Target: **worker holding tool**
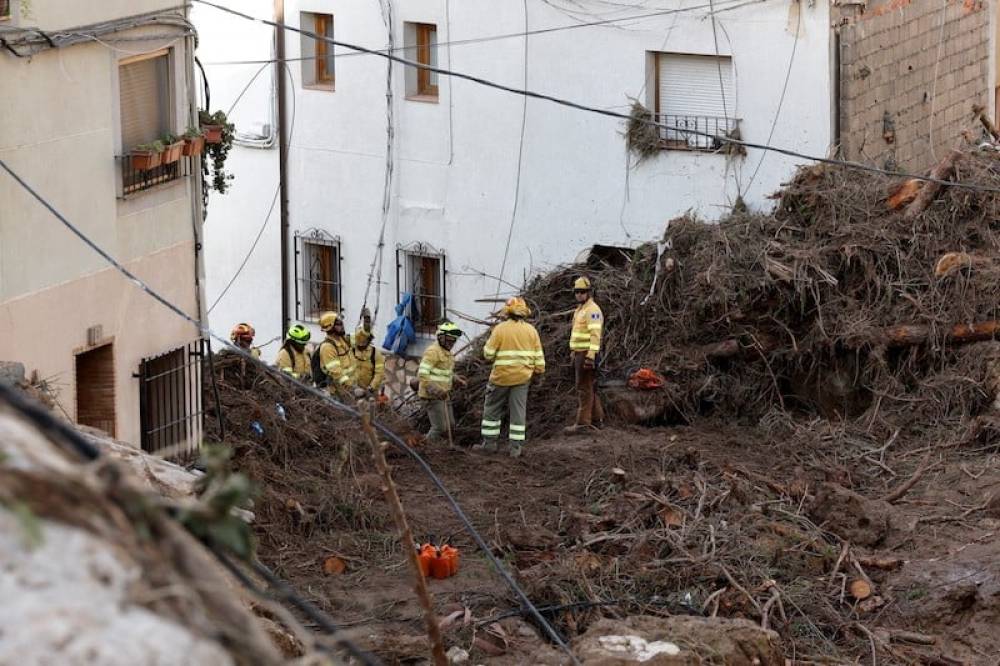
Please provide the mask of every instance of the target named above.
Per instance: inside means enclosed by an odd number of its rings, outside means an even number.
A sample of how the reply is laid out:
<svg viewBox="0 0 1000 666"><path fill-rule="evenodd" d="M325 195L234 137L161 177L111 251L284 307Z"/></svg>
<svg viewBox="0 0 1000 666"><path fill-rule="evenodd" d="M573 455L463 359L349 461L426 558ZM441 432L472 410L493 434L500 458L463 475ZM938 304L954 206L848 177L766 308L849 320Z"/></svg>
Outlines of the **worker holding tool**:
<svg viewBox="0 0 1000 666"><path fill-rule="evenodd" d="M352 353L353 361L356 369L355 373L357 387L365 392L366 397L373 397L380 392L384 381L385 361L383 353L372 344L373 335L370 330L360 326L355 332Z"/></svg>
<svg viewBox="0 0 1000 666"><path fill-rule="evenodd" d="M592 286L589 278L582 276L574 281L574 295L578 305L574 314L569 345L574 365L576 391L578 398L578 410L575 423L565 429L563 433L571 435L582 433L596 426L603 427L604 411L595 387L597 355L600 352L603 328L603 313L592 297Z"/></svg>
<svg viewBox="0 0 1000 666"><path fill-rule="evenodd" d="M424 401L431 427L426 436L429 441L434 442L444 441L445 436L452 447L451 428L454 421L449 398L454 382L464 386L464 380L454 375L455 360L451 350L463 333L453 322L445 321L437 329L437 342L429 347L423 354L418 371L418 396Z"/></svg>
<svg viewBox="0 0 1000 666"><path fill-rule="evenodd" d="M353 389L355 382L355 365L350 342L347 337L343 318L336 312L326 312L321 317L319 323L326 336L317 349L318 361L314 361L313 374L319 374L316 382L317 386L326 387L331 395L337 395L344 397Z"/></svg>
<svg viewBox="0 0 1000 666"><path fill-rule="evenodd" d="M501 433L502 422L505 412L509 414L508 435L510 456L516 458L521 455L526 436L526 414L529 389L532 378L545 372L545 358L539 335L534 326L524 320L532 314L523 298L515 297L508 300L503 310L506 320L494 327L484 349L484 357L494 363L486 390L481 430L483 442L472 448L477 451L492 453L499 451L497 441Z"/></svg>
<svg viewBox="0 0 1000 666"><path fill-rule="evenodd" d="M232 343L249 354L255 359L259 359L261 355L261 350L257 347L253 347L253 342L255 335L255 330L249 323L238 323L231 331L230 339Z"/></svg>
<svg viewBox="0 0 1000 666"><path fill-rule="evenodd" d="M310 383L310 357L307 353L305 347L311 337L310 331L304 326L300 324L294 324L288 329L284 343L278 353L276 361L276 368L300 381Z"/></svg>

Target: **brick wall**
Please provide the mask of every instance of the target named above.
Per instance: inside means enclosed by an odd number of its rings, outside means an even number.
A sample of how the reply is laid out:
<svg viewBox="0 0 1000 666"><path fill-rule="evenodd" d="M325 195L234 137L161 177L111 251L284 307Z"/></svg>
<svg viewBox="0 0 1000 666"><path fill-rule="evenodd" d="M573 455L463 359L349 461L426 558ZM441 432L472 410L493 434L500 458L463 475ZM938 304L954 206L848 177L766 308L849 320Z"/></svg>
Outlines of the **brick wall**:
<svg viewBox="0 0 1000 666"><path fill-rule="evenodd" d="M962 131L973 126L971 109L974 103L988 106L993 87L989 77L990 51L992 47L990 12L986 0L949 0L942 10L942 0L871 0L865 12L845 19L840 28L840 105L841 152L844 157L892 169L923 170L954 146Z"/></svg>

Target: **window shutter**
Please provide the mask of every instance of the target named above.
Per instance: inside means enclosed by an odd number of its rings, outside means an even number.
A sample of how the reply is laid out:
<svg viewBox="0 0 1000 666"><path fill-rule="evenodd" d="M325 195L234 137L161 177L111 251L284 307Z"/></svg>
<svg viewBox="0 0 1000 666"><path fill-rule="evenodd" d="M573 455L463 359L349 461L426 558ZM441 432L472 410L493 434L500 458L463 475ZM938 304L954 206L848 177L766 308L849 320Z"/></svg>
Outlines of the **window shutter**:
<svg viewBox="0 0 1000 666"><path fill-rule="evenodd" d="M119 68L121 119L123 151L128 151L138 145L151 142L160 138L169 131L168 118L169 95L167 87L168 77L168 59L165 53L155 57L122 63Z"/></svg>
<svg viewBox="0 0 1000 666"><path fill-rule="evenodd" d="M659 54L659 86L658 113L666 115L688 116L735 117L735 92L733 82L732 59L727 56L710 56L679 54ZM722 77L721 87L719 73L720 65ZM723 89L725 94L725 102L723 103Z"/></svg>

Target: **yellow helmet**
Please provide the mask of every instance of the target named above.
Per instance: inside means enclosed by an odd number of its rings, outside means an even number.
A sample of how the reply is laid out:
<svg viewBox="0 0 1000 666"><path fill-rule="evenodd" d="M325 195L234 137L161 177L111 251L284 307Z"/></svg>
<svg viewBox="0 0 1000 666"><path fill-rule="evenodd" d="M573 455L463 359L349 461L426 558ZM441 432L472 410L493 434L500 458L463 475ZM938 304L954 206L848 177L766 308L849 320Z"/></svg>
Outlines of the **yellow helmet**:
<svg viewBox="0 0 1000 666"><path fill-rule="evenodd" d="M355 332L355 344L360 346L364 346L371 342L373 338L373 333L367 330L363 327L359 327Z"/></svg>
<svg viewBox="0 0 1000 666"><path fill-rule="evenodd" d="M504 314L509 315L513 315L525 318L531 316L531 311L524 299L519 297L513 297L508 299L503 310Z"/></svg>
<svg viewBox="0 0 1000 666"><path fill-rule="evenodd" d="M584 276L580 276L575 280L574 285L574 290L585 290L589 291L592 287L590 280Z"/></svg>
<svg viewBox="0 0 1000 666"><path fill-rule="evenodd" d="M463 333L459 327L450 321L445 321L437 328L436 335L439 336L446 336L456 338L461 337Z"/></svg>
<svg viewBox="0 0 1000 666"><path fill-rule="evenodd" d="M330 331L338 320L341 320L341 316L337 313L333 312L324 312L319 321L320 328L324 331Z"/></svg>

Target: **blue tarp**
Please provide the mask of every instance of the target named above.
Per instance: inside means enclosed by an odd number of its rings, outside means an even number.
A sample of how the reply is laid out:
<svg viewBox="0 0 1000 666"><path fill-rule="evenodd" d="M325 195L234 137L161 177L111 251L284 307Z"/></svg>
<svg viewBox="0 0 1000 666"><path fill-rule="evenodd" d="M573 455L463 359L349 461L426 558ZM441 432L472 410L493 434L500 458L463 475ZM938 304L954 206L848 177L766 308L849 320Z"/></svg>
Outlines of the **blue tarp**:
<svg viewBox="0 0 1000 666"><path fill-rule="evenodd" d="M405 355L406 350L416 336L411 317L413 300L412 294L404 293L401 302L395 306L396 317L389 325L382 346L388 352L399 355Z"/></svg>

